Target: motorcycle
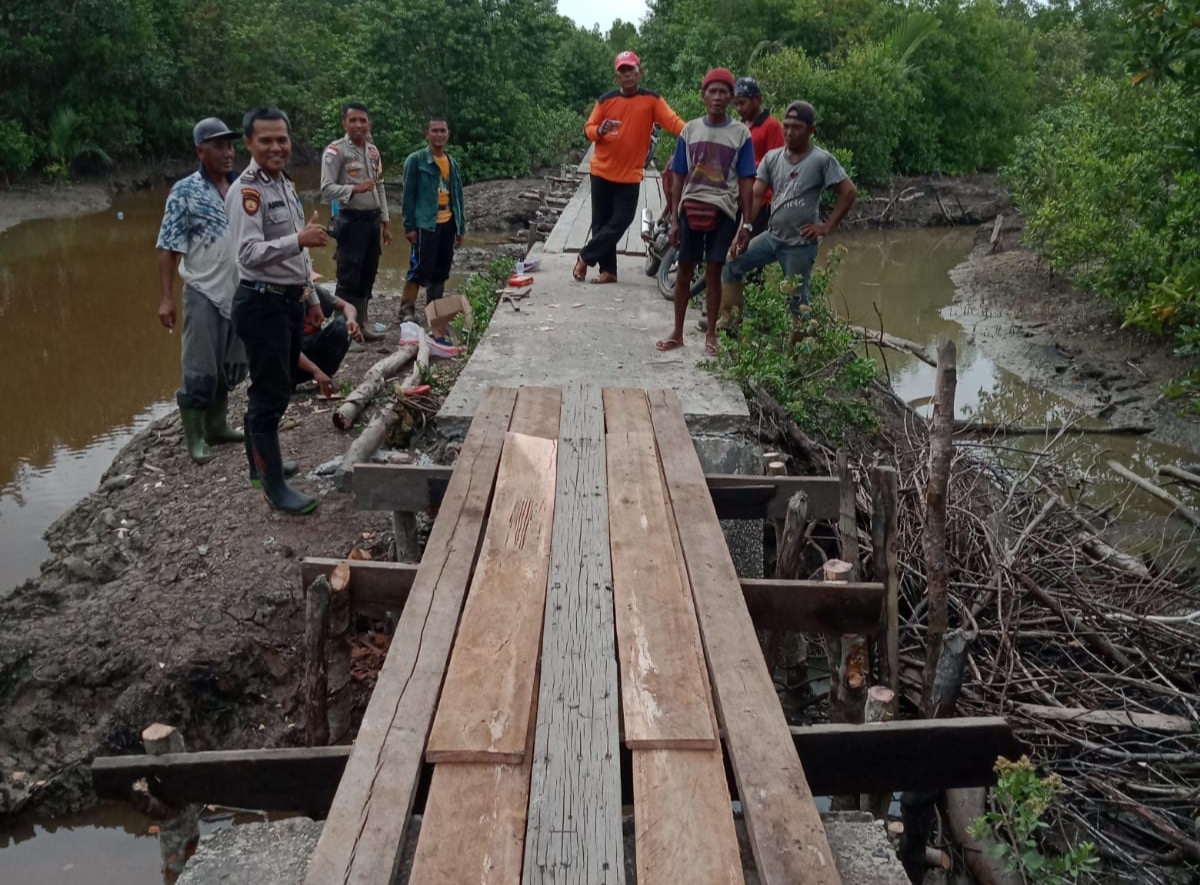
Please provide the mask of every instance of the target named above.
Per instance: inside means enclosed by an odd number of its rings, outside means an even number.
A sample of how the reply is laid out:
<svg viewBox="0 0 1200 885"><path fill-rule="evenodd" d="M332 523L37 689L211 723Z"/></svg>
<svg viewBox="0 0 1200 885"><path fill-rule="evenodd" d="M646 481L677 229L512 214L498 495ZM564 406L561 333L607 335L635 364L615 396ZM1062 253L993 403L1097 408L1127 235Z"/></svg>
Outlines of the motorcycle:
<svg viewBox="0 0 1200 885"><path fill-rule="evenodd" d="M656 222L650 209L644 208L641 220L641 237L647 245L647 253L643 270L647 276L656 278L658 290L665 300L672 301L674 297L677 267L677 250L670 245L669 232L669 217L665 212ZM702 274L693 280L689 294L693 298L702 296L706 289L706 282Z"/></svg>

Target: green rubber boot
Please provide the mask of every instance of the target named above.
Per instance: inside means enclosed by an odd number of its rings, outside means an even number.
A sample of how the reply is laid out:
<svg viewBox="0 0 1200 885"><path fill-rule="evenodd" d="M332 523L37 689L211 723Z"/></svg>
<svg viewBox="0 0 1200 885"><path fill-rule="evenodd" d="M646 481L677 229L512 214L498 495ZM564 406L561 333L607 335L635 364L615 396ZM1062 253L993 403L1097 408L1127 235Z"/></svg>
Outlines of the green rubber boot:
<svg viewBox="0 0 1200 885"><path fill-rule="evenodd" d="M198 409L181 408L179 410L186 443L189 455L193 461L199 464L207 463L215 458L215 453L210 450L205 440L204 424L206 411Z"/></svg>
<svg viewBox="0 0 1200 885"><path fill-rule="evenodd" d="M228 407L228 392L216 396L205 413L205 441L211 445L242 442L246 436L241 432L231 427L228 423L227 411Z"/></svg>
<svg viewBox="0 0 1200 885"><path fill-rule="evenodd" d="M249 476L250 484L253 488L261 490L263 485L256 466L251 439L247 436L244 440L245 448L249 466ZM296 461L288 460L282 460L284 479L290 478L297 473L299 466Z"/></svg>
<svg viewBox="0 0 1200 885"><path fill-rule="evenodd" d="M262 481L264 494L272 506L282 511L299 515L311 513L319 505L317 499L293 489L286 483L283 473L283 463L277 433L253 433L252 438L254 455L258 474Z"/></svg>

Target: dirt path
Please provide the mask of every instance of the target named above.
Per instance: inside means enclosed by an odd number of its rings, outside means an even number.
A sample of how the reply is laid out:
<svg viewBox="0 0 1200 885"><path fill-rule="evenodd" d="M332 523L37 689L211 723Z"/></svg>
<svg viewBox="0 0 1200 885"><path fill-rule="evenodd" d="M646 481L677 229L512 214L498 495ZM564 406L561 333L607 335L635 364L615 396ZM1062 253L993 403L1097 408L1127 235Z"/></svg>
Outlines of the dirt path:
<svg viewBox="0 0 1200 885"><path fill-rule="evenodd" d="M972 255L950 273L957 288L954 318L972 332L976 342L997 364L1036 385L1079 405L1083 413L1119 424L1152 424L1155 439L1200 453L1200 419L1178 415L1180 404L1161 395L1165 383L1200 366L1200 359L1183 360L1173 355L1170 343L1121 326L1121 316L1113 305L1092 294L1078 292L1020 244L1021 222L1017 215L1008 215L995 250L990 249L991 222L980 227Z"/></svg>
<svg viewBox="0 0 1200 885"><path fill-rule="evenodd" d="M22 222L41 218L77 216L102 211L111 205L111 194L107 187L97 184L76 184L60 188L36 187L29 189L15 189L0 193L0 233Z"/></svg>

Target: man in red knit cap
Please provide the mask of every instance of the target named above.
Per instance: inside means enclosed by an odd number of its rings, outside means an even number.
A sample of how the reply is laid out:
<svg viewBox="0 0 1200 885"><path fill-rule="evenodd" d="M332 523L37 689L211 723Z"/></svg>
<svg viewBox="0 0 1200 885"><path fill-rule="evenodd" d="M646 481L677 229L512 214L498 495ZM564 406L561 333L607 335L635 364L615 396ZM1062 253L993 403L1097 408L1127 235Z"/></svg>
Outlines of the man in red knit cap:
<svg viewBox="0 0 1200 885"><path fill-rule="evenodd" d="M599 274L591 281L595 283L613 283L617 281L617 246L636 216L641 181L654 123L677 136L684 129L684 122L658 93L640 88L642 73L639 56L627 49L614 58L614 68L619 87L599 98L585 126L586 137L596 144L590 169L592 215L591 238L581 249L572 274L577 281L584 281L589 266L598 265Z"/></svg>
<svg viewBox="0 0 1200 885"><path fill-rule="evenodd" d="M672 215L670 238L678 250L678 266L674 299L674 327L670 336L655 345L662 352L683 346L683 329L695 264L704 263L707 287L706 298L709 317L716 317L721 297L721 273L738 228L739 209L747 231L751 225L756 167L751 134L746 125L730 118L727 111L733 97L735 78L726 68L715 68L707 73L701 86L706 116L688 122L679 137L670 167L674 175L668 202ZM706 332L706 355L717 356L718 337L714 322Z"/></svg>

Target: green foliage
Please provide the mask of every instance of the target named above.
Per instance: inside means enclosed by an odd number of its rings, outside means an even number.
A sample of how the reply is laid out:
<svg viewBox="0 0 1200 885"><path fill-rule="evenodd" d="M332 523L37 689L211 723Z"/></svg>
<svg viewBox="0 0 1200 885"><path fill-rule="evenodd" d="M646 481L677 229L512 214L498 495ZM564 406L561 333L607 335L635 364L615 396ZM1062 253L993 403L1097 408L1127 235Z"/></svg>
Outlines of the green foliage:
<svg viewBox="0 0 1200 885"><path fill-rule="evenodd" d="M779 108L800 95L811 102L817 111L818 140L851 152L862 184L882 183L891 180L909 115L919 97L903 63L881 43L853 47L837 67L810 57L798 50L786 49L760 60L753 69L768 99Z"/></svg>
<svg viewBox="0 0 1200 885"><path fill-rule="evenodd" d="M49 159L47 170L54 179L61 180L66 179L77 161L86 156L94 156L109 166L113 162L106 152L87 138L82 129L84 119L71 107L59 107L51 119L46 139L46 152Z"/></svg>
<svg viewBox="0 0 1200 885"><path fill-rule="evenodd" d="M1172 84L1150 91L1115 79L1079 83L1065 105L1044 112L1019 145L1006 173L1014 198L1026 216L1026 240L1047 258L1053 268L1072 277L1076 284L1106 296L1125 312L1125 324L1160 335L1173 334L1181 354L1195 354L1200 347L1200 169L1196 122L1200 117L1200 97Z"/></svg>
<svg viewBox="0 0 1200 885"><path fill-rule="evenodd" d="M794 320L787 307L793 283L779 277L777 267L764 285L748 285L745 291L746 304L739 336L724 339L715 367L721 374L748 387L760 387L781 403L801 428L837 440L850 431L873 433L878 427L874 409L862 394L877 377L875 362L854 355L854 339L845 322L830 308L828 293L840 255L836 252L825 268L814 271L810 292L811 308L803 317Z"/></svg>
<svg viewBox="0 0 1200 885"><path fill-rule="evenodd" d="M498 299L496 292L505 286L512 272L514 265L513 259L496 259L490 263L484 272L472 274L462 289L471 307L472 317L472 328L464 329L461 315L450 322L458 340L470 353L482 338L496 307Z"/></svg>
<svg viewBox="0 0 1200 885"><path fill-rule="evenodd" d="M7 183L9 175L17 175L31 168L34 158L34 141L16 120L0 119L0 174L3 174Z"/></svg>
<svg viewBox="0 0 1200 885"><path fill-rule="evenodd" d="M991 794L991 809L968 828L973 839L994 842L990 850L994 857L1005 859L1007 872L1019 874L1024 882L1042 885L1058 885L1091 880L1099 861L1092 843L1082 842L1063 853L1049 856L1043 853L1042 834L1051 827L1048 820L1055 798L1063 789L1062 782L1055 774L1040 779L1027 755L1014 762L1000 756L995 765L998 781Z"/></svg>
<svg viewBox="0 0 1200 885"><path fill-rule="evenodd" d="M1124 45L1129 69L1137 82L1148 79L1175 83L1190 91L1200 90L1200 0L1125 0Z"/></svg>

